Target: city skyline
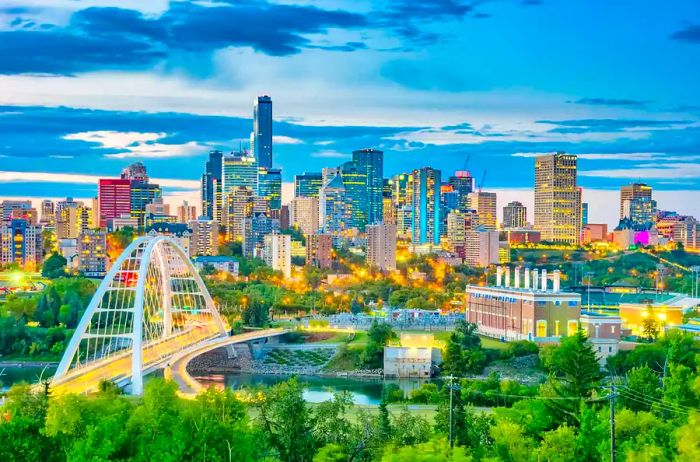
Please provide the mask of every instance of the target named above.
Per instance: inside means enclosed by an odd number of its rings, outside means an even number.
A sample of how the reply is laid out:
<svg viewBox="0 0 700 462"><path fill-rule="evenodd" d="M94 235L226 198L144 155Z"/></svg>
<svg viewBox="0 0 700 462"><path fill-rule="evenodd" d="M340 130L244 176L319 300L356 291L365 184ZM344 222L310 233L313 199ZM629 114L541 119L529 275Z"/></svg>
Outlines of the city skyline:
<svg viewBox="0 0 700 462"><path fill-rule="evenodd" d="M84 2L36 2L29 8L17 1L0 10L0 30L9 57L0 67L1 107L0 180L2 198L73 198L87 200L96 195L97 177L114 177L130 162L144 161L172 207L184 199L199 205L199 176L210 149L221 149L225 155L250 141L254 99L267 94L274 100L274 166L282 169L283 203L291 201L293 175L349 162L355 149L374 148L385 152L385 177L428 166L441 170L444 178L463 168L465 157L471 155L468 168L477 179L488 169L484 190L498 193L498 209L518 199L532 211L533 159L538 153L561 151L577 155L584 202L590 203L590 222L616 223L619 187L640 180L653 187L658 207L700 216L700 184L698 179L700 98L692 88L699 69L700 38L693 18L700 18L700 7L685 1L661 8L659 2L646 2L630 11L622 5L578 5L574 2L487 2L477 4L428 2L422 12L411 8L410 1L387 4L324 2L314 7L271 3L236 5L219 2L208 7L151 1L143 11L134 3ZM228 32L223 38L201 33L216 15L247 15L252 25L266 18L279 26L274 41L258 33ZM112 53L123 53L119 65L98 52L73 55L69 45L37 50L36 41L56 36L83 39L90 34ZM198 33L198 53L174 23L175 18L191 23ZM459 51L467 53L469 62L446 66L450 56ZM405 31L390 26L389 17L407 17ZM646 32L642 43L631 31L643 24ZM114 36L128 31L130 39L120 43ZM577 25L588 20L596 26L590 30ZM107 12L118 17L104 27ZM552 23L537 29L542 16Z"/></svg>

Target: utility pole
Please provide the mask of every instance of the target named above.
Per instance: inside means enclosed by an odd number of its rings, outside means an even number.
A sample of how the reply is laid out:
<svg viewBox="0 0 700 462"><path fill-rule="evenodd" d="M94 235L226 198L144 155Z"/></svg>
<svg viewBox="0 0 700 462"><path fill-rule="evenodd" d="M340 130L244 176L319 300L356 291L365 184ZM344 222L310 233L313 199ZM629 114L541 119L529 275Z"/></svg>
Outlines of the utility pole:
<svg viewBox="0 0 700 462"><path fill-rule="evenodd" d="M454 447L453 432L453 377L454 376L450 375L449 380L450 393L449 410L449 439L450 447L452 448Z"/></svg>
<svg viewBox="0 0 700 462"><path fill-rule="evenodd" d="M615 406L616 390L616 386L614 383L609 386L603 388L609 388L611 391L609 396L610 402L610 427L611 449L611 462L616 462L616 452L615 429Z"/></svg>

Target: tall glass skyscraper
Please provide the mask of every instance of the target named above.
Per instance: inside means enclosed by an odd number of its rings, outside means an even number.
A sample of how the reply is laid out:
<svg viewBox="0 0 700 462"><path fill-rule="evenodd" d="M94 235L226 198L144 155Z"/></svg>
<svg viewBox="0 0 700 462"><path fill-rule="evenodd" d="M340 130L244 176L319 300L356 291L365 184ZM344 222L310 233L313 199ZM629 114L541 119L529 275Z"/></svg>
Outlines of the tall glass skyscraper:
<svg viewBox="0 0 700 462"><path fill-rule="evenodd" d="M413 210L412 223L412 242L414 245L419 244L439 244L441 231L440 202L441 172L430 167L424 167L413 171L413 177L412 206Z"/></svg>
<svg viewBox="0 0 700 462"><path fill-rule="evenodd" d="M362 149L353 152L353 162L364 172L366 179L366 197L364 201L365 207L366 224L373 224L382 222L383 218L383 152L375 149Z"/></svg>
<svg viewBox="0 0 700 462"><path fill-rule="evenodd" d="M313 197L318 198L320 190L323 185L323 175L319 172L306 172L299 175L295 175L294 179L295 189L295 197Z"/></svg>
<svg viewBox="0 0 700 462"><path fill-rule="evenodd" d="M448 184L452 186L453 190L458 193L458 207L460 211L465 211L469 208L468 203L468 194L474 192L474 180L469 171L456 171L454 176L450 176L448 179Z"/></svg>
<svg viewBox="0 0 700 462"><path fill-rule="evenodd" d="M272 168L272 99L268 96L260 96L255 99L254 108L253 154L259 166L266 168Z"/></svg>
<svg viewBox="0 0 700 462"><path fill-rule="evenodd" d="M202 214L220 223L221 222L222 198L222 167L223 155L222 151L212 150L209 154L209 159L205 165L205 171L202 177Z"/></svg>
<svg viewBox="0 0 700 462"><path fill-rule="evenodd" d="M224 197L238 187L245 187L253 191L257 191L258 175L258 167L253 157L248 156L247 152L241 153L233 153L234 155L224 157L222 167L222 189Z"/></svg>
<svg viewBox="0 0 700 462"><path fill-rule="evenodd" d="M367 217L368 208L367 175L367 169L354 161L344 163L341 167L342 180L345 191L345 197L349 220L346 228L356 228L363 233L368 222ZM380 202L381 200L381 186L380 188Z"/></svg>
<svg viewBox="0 0 700 462"><path fill-rule="evenodd" d="M270 210L279 210L281 207L281 190L282 186L281 169L267 169L259 166L258 171L258 183L257 196L265 198L268 202Z"/></svg>

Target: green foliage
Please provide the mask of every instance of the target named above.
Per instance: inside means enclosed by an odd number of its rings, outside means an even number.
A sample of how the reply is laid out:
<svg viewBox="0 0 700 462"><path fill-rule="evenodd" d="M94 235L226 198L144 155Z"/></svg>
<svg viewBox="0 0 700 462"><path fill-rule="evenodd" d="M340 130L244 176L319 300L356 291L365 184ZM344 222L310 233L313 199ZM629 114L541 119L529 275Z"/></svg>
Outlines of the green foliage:
<svg viewBox="0 0 700 462"><path fill-rule="evenodd" d="M450 375L462 376L468 373L481 373L487 363L487 357L485 352L481 346L481 340L477 333L477 325L473 323L469 323L459 320L455 327L455 331L451 334L446 346L442 367L443 372Z"/></svg>
<svg viewBox="0 0 700 462"><path fill-rule="evenodd" d="M53 279L65 276L65 271L67 263L67 259L55 252L45 259L43 263L41 272L42 276L46 278Z"/></svg>
<svg viewBox="0 0 700 462"><path fill-rule="evenodd" d="M520 341L509 342L507 348L501 352L501 359L509 359L515 357L520 357L532 355L537 355L540 350L536 343L530 341L524 340L518 340Z"/></svg>
<svg viewBox="0 0 700 462"><path fill-rule="evenodd" d="M625 406L634 411L649 411L651 408L651 401L644 398L659 399L661 394L659 386L661 381L655 372L646 365L631 369L627 374L626 379L626 386L621 391L620 395Z"/></svg>
<svg viewBox="0 0 700 462"><path fill-rule="evenodd" d="M392 329L390 324L383 322L378 322L374 321L367 333L369 340L366 345L360 356L360 361L365 368L372 369L383 368L383 358L384 348L390 340L396 337Z"/></svg>
<svg viewBox="0 0 700 462"><path fill-rule="evenodd" d="M443 438L439 440L434 440L413 446L403 447L396 450L393 448L388 448L381 460L383 462L470 462L473 460L465 449L460 447L451 448Z"/></svg>
<svg viewBox="0 0 700 462"><path fill-rule="evenodd" d="M264 305L260 300L253 298L248 301L241 314L241 317L244 325L258 327L266 326L269 321L269 308Z"/></svg>

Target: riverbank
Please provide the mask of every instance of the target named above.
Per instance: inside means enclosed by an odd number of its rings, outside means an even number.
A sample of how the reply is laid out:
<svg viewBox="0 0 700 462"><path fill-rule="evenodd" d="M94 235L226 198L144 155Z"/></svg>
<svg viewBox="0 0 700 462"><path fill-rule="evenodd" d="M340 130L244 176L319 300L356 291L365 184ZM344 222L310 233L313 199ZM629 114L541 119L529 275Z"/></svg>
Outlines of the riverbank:
<svg viewBox="0 0 700 462"><path fill-rule="evenodd" d="M18 368L29 367L33 368L42 367L57 367L59 363L58 361L36 361L14 360L7 360L3 361L0 361L0 368Z"/></svg>

